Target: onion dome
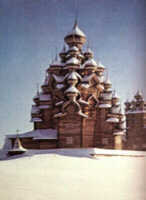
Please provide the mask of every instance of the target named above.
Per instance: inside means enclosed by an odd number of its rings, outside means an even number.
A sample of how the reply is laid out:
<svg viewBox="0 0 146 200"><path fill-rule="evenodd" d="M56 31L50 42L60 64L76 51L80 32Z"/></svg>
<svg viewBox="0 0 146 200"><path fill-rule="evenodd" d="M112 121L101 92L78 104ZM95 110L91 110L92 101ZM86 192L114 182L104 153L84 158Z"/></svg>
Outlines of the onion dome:
<svg viewBox="0 0 146 200"><path fill-rule="evenodd" d="M37 92L35 96L34 95L33 100L37 105L39 101L39 95L40 97L39 90L37 87Z"/></svg>
<svg viewBox="0 0 146 200"><path fill-rule="evenodd" d="M72 74L71 72L67 78L69 80L78 80L78 78L75 72L72 72Z"/></svg>
<svg viewBox="0 0 146 200"><path fill-rule="evenodd" d="M83 64L83 68L86 69L94 69L94 71L97 67L97 64L95 60L92 58L88 60Z"/></svg>
<svg viewBox="0 0 146 200"><path fill-rule="evenodd" d="M102 73L105 69L105 66L100 62L99 61L97 71L102 71Z"/></svg>
<svg viewBox="0 0 146 200"><path fill-rule="evenodd" d="M110 79L108 77L104 82L104 86L106 90L111 88L112 85Z"/></svg>
<svg viewBox="0 0 146 200"><path fill-rule="evenodd" d="M129 106L131 104L129 100L127 99L125 103L125 106Z"/></svg>
<svg viewBox="0 0 146 200"><path fill-rule="evenodd" d="M68 52L79 52L79 51L78 47L74 46L73 46L69 48Z"/></svg>
<svg viewBox="0 0 146 200"><path fill-rule="evenodd" d="M112 97L111 93L104 92L103 94L102 92L102 96L104 100L111 100L112 98Z"/></svg>
<svg viewBox="0 0 146 200"><path fill-rule="evenodd" d="M104 84L105 90L109 90L111 88L112 84L109 78L108 71L106 71L107 73L106 74L106 78L104 82Z"/></svg>
<svg viewBox="0 0 146 200"><path fill-rule="evenodd" d="M77 58L78 56L78 58L83 60L84 58L84 54L83 56L80 52L80 54L78 54Z"/></svg>
<svg viewBox="0 0 146 200"><path fill-rule="evenodd" d="M138 90L134 97L136 97L134 98L138 101L142 101L143 99L142 93Z"/></svg>
<svg viewBox="0 0 146 200"><path fill-rule="evenodd" d="M57 54L56 57L54 61L52 61L52 63L50 65L50 70L56 70L57 68L57 70L62 68L64 66L63 63L60 62L60 60L58 60Z"/></svg>
<svg viewBox="0 0 146 200"><path fill-rule="evenodd" d="M78 69L80 66L79 60L75 57L73 57L67 61L65 65L67 66L65 67L66 69L73 68Z"/></svg>
<svg viewBox="0 0 146 200"><path fill-rule="evenodd" d="M42 87L43 92L46 93L48 92L48 87L50 75L49 74L48 75L46 71L45 79L41 87Z"/></svg>
<svg viewBox="0 0 146 200"><path fill-rule="evenodd" d="M64 45L62 50L59 55L61 58L62 59L64 60L66 56L66 49L65 45Z"/></svg>
<svg viewBox="0 0 146 200"><path fill-rule="evenodd" d="M93 58L93 54L92 50L88 47L86 52L84 54L85 58L86 58L88 59Z"/></svg>
<svg viewBox="0 0 146 200"><path fill-rule="evenodd" d="M105 92L101 93L101 97L100 95L101 101L99 107L100 108L111 108L111 93L108 93Z"/></svg>
<svg viewBox="0 0 146 200"><path fill-rule="evenodd" d="M65 75L64 80L67 80L65 79L70 80L77 80L75 79L71 79L76 77L79 81L80 80L81 82L82 78L78 72L74 71L72 72L70 72ZM71 76L70 77L70 78L67 77Z"/></svg>
<svg viewBox="0 0 146 200"><path fill-rule="evenodd" d="M71 32L66 35L64 39L65 41L69 46L69 47L76 46L80 49L81 49L82 45L86 42L86 38L85 34L81 31L79 27L78 28L77 20L75 20L75 23Z"/></svg>
<svg viewBox="0 0 146 200"><path fill-rule="evenodd" d="M78 93L79 94L80 93L78 89L76 87L72 86L70 87L66 90L65 89L65 93Z"/></svg>
<svg viewBox="0 0 146 200"><path fill-rule="evenodd" d="M117 103L117 107L119 104L119 99L120 99L117 95L115 89L112 96L112 101L115 106Z"/></svg>

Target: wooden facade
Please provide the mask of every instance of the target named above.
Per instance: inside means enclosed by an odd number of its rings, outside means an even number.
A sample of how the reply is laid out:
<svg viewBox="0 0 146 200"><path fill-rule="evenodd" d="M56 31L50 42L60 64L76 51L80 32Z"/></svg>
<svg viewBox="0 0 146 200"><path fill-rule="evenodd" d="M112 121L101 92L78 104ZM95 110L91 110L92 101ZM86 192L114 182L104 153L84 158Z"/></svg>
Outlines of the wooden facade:
<svg viewBox="0 0 146 200"><path fill-rule="evenodd" d="M135 96L133 101L131 102L128 101L125 103L126 107L126 115L127 133L127 141L126 148L130 150L146 150L146 103L143 98L141 93L138 91Z"/></svg>

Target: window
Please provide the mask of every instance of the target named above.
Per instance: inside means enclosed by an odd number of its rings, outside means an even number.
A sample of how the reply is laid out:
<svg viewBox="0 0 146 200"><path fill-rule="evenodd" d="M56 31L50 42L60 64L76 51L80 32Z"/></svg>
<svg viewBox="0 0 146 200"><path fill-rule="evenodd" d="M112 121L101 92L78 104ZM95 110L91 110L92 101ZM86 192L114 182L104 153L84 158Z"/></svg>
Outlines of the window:
<svg viewBox="0 0 146 200"><path fill-rule="evenodd" d="M103 138L102 140L102 144L107 145L108 143L108 138Z"/></svg>
<svg viewBox="0 0 146 200"><path fill-rule="evenodd" d="M143 144L142 147L145 148L146 148L146 144Z"/></svg>
<svg viewBox="0 0 146 200"><path fill-rule="evenodd" d="M73 144L73 138L71 137L67 137L66 140L66 144Z"/></svg>

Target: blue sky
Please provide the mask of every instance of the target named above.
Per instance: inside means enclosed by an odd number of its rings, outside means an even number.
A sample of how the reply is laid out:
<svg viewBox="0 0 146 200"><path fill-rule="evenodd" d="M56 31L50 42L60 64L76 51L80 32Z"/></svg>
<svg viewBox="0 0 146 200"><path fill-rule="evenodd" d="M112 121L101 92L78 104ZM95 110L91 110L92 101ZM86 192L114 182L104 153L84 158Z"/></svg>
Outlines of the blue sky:
<svg viewBox="0 0 146 200"><path fill-rule="evenodd" d="M145 29L145 24L146 18L144 13L145 9L144 4L144 0L74 0L14 0L1 0L0 3L0 87L0 128L1 142L6 134L14 133L17 128L22 132L32 129L32 124L29 122L32 99L36 91L36 83L41 84L44 78L45 71L55 54L57 48L59 53L62 49L64 36L70 31L73 25L76 13L78 9L78 19L80 28L83 30L89 40L91 48L93 49L96 60L100 60L108 68L110 78L113 84L113 87L121 97L122 101L132 96L138 88L144 89L144 79L145 49L144 41Z"/></svg>

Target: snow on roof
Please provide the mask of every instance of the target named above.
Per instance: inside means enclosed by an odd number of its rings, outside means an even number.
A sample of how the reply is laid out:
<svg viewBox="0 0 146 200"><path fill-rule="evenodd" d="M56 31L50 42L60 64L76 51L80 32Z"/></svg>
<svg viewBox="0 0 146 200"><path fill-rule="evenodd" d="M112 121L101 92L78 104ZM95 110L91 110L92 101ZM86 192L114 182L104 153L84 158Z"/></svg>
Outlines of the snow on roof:
<svg viewBox="0 0 146 200"><path fill-rule="evenodd" d="M122 123L120 123L119 127L122 129L126 129L126 124L124 120Z"/></svg>
<svg viewBox="0 0 146 200"><path fill-rule="evenodd" d="M109 77L103 82L106 84L111 84L111 82L109 78Z"/></svg>
<svg viewBox="0 0 146 200"><path fill-rule="evenodd" d="M31 113L33 114L38 113L39 113L40 110L38 106L34 105L32 105Z"/></svg>
<svg viewBox="0 0 146 200"><path fill-rule="evenodd" d="M66 90L65 89L65 93L79 93L79 91L76 87L72 86L70 87Z"/></svg>
<svg viewBox="0 0 146 200"><path fill-rule="evenodd" d="M55 59L51 64L50 66L63 66L63 62L62 64L61 61L57 59Z"/></svg>
<svg viewBox="0 0 146 200"><path fill-rule="evenodd" d="M37 129L35 130L21 134L20 133L19 138L32 138L36 140L37 139L57 139L57 130L55 129ZM16 134L14 135L7 135L8 138L16 138L17 135Z"/></svg>
<svg viewBox="0 0 146 200"><path fill-rule="evenodd" d="M74 35L83 36L81 37L86 37L82 30L78 27L76 20L73 28L72 31L68 33L66 37L69 36Z"/></svg>
<svg viewBox="0 0 146 200"><path fill-rule="evenodd" d="M142 92L141 94L140 90L138 90L135 95L135 96L139 96L142 97Z"/></svg>
<svg viewBox="0 0 146 200"><path fill-rule="evenodd" d="M93 54L93 51L88 47L85 53L88 53Z"/></svg>
<svg viewBox="0 0 146 200"><path fill-rule="evenodd" d="M61 101L59 102L58 102L54 105L58 106L63 104L64 102L65 101Z"/></svg>
<svg viewBox="0 0 146 200"><path fill-rule="evenodd" d="M109 93L104 92L103 94L102 92L102 98L103 96L104 100L111 100L112 99L112 95L113 94Z"/></svg>
<svg viewBox="0 0 146 200"><path fill-rule="evenodd" d="M64 76L61 76L53 74L54 79L58 82L63 82L64 80Z"/></svg>
<svg viewBox="0 0 146 200"><path fill-rule="evenodd" d="M125 114L124 110L120 107L120 109L119 114L124 115Z"/></svg>
<svg viewBox="0 0 146 200"><path fill-rule="evenodd" d="M98 67L101 68L105 69L105 67L99 60Z"/></svg>
<svg viewBox="0 0 146 200"><path fill-rule="evenodd" d="M89 74L91 75L86 75L82 78L82 82L89 82L92 78L94 75L95 74Z"/></svg>
<svg viewBox="0 0 146 200"><path fill-rule="evenodd" d="M116 114L120 112L120 107L112 107L112 113Z"/></svg>
<svg viewBox="0 0 146 200"><path fill-rule="evenodd" d="M119 121L119 119L115 117L110 117L112 118L109 118L105 121L112 123L118 123Z"/></svg>
<svg viewBox="0 0 146 200"><path fill-rule="evenodd" d="M70 72L65 75L64 79L68 78L69 75L73 73L75 76L81 80L82 80L82 78L78 72L74 71L75 72Z"/></svg>
<svg viewBox="0 0 146 200"><path fill-rule="evenodd" d="M34 99L39 99L39 94L38 90L36 94L33 98Z"/></svg>
<svg viewBox="0 0 146 200"><path fill-rule="evenodd" d="M66 64L69 65L70 64L79 65L79 60L75 57L73 57L67 61Z"/></svg>
<svg viewBox="0 0 146 200"><path fill-rule="evenodd" d="M47 109L51 107L48 105L39 105L39 108L42 109Z"/></svg>
<svg viewBox="0 0 146 200"><path fill-rule="evenodd" d="M69 48L69 51L79 51L78 47L74 46L73 46Z"/></svg>
<svg viewBox="0 0 146 200"><path fill-rule="evenodd" d="M104 82L104 76L102 75L103 76L98 76L98 78L101 84L102 83Z"/></svg>
<svg viewBox="0 0 146 200"><path fill-rule="evenodd" d="M81 85L83 86L81 87L88 88L91 86L87 83L82 83Z"/></svg>
<svg viewBox="0 0 146 200"><path fill-rule="evenodd" d="M139 110L135 111L129 111L125 113L127 114L131 114L142 113L146 113L146 110Z"/></svg>
<svg viewBox="0 0 146 200"><path fill-rule="evenodd" d="M120 99L119 98L119 97L116 92L115 90L112 96L112 98Z"/></svg>
<svg viewBox="0 0 146 200"><path fill-rule="evenodd" d="M72 72L72 74L71 72L67 78L67 79L71 80L69 79L73 80L77 80L78 78L75 72Z"/></svg>
<svg viewBox="0 0 146 200"><path fill-rule="evenodd" d="M40 101L47 101L51 100L51 95L49 94L40 94L40 95L39 99L40 97Z"/></svg>
<svg viewBox="0 0 146 200"><path fill-rule="evenodd" d="M64 87L64 84L57 84L56 87L58 89L60 89Z"/></svg>
<svg viewBox="0 0 146 200"><path fill-rule="evenodd" d="M96 61L92 58L90 59L88 59L83 65L83 67L88 66L88 65L97 67L97 65Z"/></svg>
<svg viewBox="0 0 146 200"><path fill-rule="evenodd" d="M50 74L48 74L46 73L45 79L43 83L44 86L49 84L48 83L48 82L50 78Z"/></svg>
<svg viewBox="0 0 146 200"><path fill-rule="evenodd" d="M114 132L113 135L124 135L126 134L122 131L117 131L119 132Z"/></svg>
<svg viewBox="0 0 146 200"><path fill-rule="evenodd" d="M83 58L85 57L81 54L78 54L78 57Z"/></svg>
<svg viewBox="0 0 146 200"><path fill-rule="evenodd" d="M100 103L99 108L110 108L112 106L109 104L101 104Z"/></svg>
<svg viewBox="0 0 146 200"><path fill-rule="evenodd" d="M40 118L35 117L31 119L31 122L42 122L42 119Z"/></svg>
<svg viewBox="0 0 146 200"><path fill-rule="evenodd" d="M19 138L17 136L14 144L14 147L8 152L21 152L19 151L23 152L25 152L28 151L24 148L23 147Z"/></svg>

